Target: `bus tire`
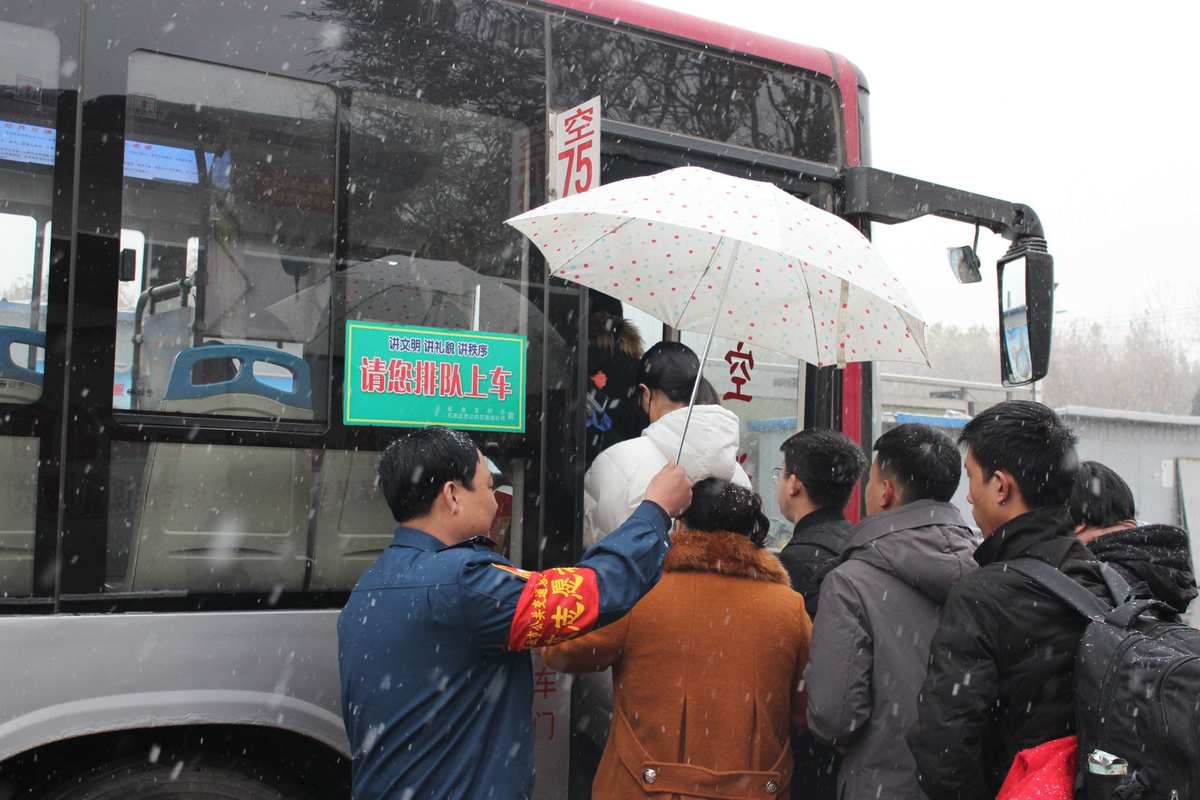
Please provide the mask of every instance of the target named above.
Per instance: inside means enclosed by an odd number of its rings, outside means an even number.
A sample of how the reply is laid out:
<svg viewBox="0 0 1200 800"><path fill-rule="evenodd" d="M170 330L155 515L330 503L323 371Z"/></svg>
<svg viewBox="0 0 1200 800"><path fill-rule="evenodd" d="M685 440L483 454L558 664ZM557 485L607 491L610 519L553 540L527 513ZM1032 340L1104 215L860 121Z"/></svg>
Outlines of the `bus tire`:
<svg viewBox="0 0 1200 800"><path fill-rule="evenodd" d="M231 760L215 763L202 757L154 764L144 761L104 765L61 781L41 796L46 800L168 800L175 798L190 800L317 800L311 794L292 784L269 768L246 761Z"/></svg>

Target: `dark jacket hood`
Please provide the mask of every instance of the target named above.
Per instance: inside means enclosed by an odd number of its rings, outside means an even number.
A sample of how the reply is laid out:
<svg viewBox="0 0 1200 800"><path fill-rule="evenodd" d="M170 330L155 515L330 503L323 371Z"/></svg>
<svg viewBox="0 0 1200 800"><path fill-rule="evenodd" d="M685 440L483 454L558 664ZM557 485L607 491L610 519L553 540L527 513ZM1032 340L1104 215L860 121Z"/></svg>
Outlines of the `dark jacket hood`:
<svg viewBox="0 0 1200 800"><path fill-rule="evenodd" d="M853 530L842 561L859 560L886 572L920 592L939 606L944 602L952 585L975 567L972 557L977 543L957 508L950 504L931 500L920 500L869 517Z"/></svg>
<svg viewBox="0 0 1200 800"><path fill-rule="evenodd" d="M1092 540L1087 546L1095 557L1116 567L1132 584L1143 583L1152 596L1167 603L1182 614L1198 593L1190 556L1188 533L1179 528L1167 525L1148 525L1107 534Z"/></svg>

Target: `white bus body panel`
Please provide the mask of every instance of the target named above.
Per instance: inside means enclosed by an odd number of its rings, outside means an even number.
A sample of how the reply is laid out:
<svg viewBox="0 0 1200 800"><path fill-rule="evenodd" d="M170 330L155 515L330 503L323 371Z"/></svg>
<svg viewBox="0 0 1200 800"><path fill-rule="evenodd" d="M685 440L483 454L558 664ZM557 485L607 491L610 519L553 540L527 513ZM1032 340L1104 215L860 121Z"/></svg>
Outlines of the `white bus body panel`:
<svg viewBox="0 0 1200 800"><path fill-rule="evenodd" d="M12 690L0 710L0 760L57 740L107 731L178 725L215 724L261 725L301 733L348 756L349 747L340 716L340 692L337 661L336 610L29 616L0 617L0 672Z"/></svg>

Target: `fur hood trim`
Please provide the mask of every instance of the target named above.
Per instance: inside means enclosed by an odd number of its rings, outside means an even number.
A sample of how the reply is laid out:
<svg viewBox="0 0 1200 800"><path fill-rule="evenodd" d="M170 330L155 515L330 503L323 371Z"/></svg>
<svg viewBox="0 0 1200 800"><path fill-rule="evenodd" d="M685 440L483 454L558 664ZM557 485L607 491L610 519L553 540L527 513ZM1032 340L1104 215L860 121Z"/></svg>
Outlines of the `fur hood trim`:
<svg viewBox="0 0 1200 800"><path fill-rule="evenodd" d="M672 536L671 545L664 562L664 570L675 572L709 572L790 586L790 579L780 560L766 548L758 548L744 535L733 533L700 532L683 530Z"/></svg>
<svg viewBox="0 0 1200 800"><path fill-rule="evenodd" d="M634 324L626 319L614 317L602 312L593 313L593 320L589 334L592 344L606 352L613 353L619 352L635 360L639 360L643 355L643 344L640 333Z"/></svg>

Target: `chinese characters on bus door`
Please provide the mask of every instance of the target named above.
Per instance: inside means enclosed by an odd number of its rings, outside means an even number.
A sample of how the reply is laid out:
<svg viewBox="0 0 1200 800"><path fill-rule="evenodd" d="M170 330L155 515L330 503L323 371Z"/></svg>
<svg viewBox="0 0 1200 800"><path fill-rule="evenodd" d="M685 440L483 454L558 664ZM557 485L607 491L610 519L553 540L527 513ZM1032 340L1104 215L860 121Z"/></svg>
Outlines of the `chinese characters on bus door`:
<svg viewBox="0 0 1200 800"><path fill-rule="evenodd" d="M534 685L533 700L533 719L535 746L537 753L537 781L535 789L535 800L558 800L566 795L569 775L570 751L570 705L572 676L557 672L546 666L539 653L532 653Z"/></svg>
<svg viewBox="0 0 1200 800"><path fill-rule="evenodd" d="M729 366L730 381L735 389L724 393L723 399L727 401L734 400L748 402L752 400L753 396L746 392L745 387L751 380L751 373L755 365L754 356L752 350L744 350L744 342L739 341L735 349L727 352L724 359Z"/></svg>
<svg viewBox="0 0 1200 800"><path fill-rule="evenodd" d="M585 102L561 112L549 114L549 128L551 140L551 154L549 167L551 200L583 192L600 184L600 97L596 96Z"/></svg>

